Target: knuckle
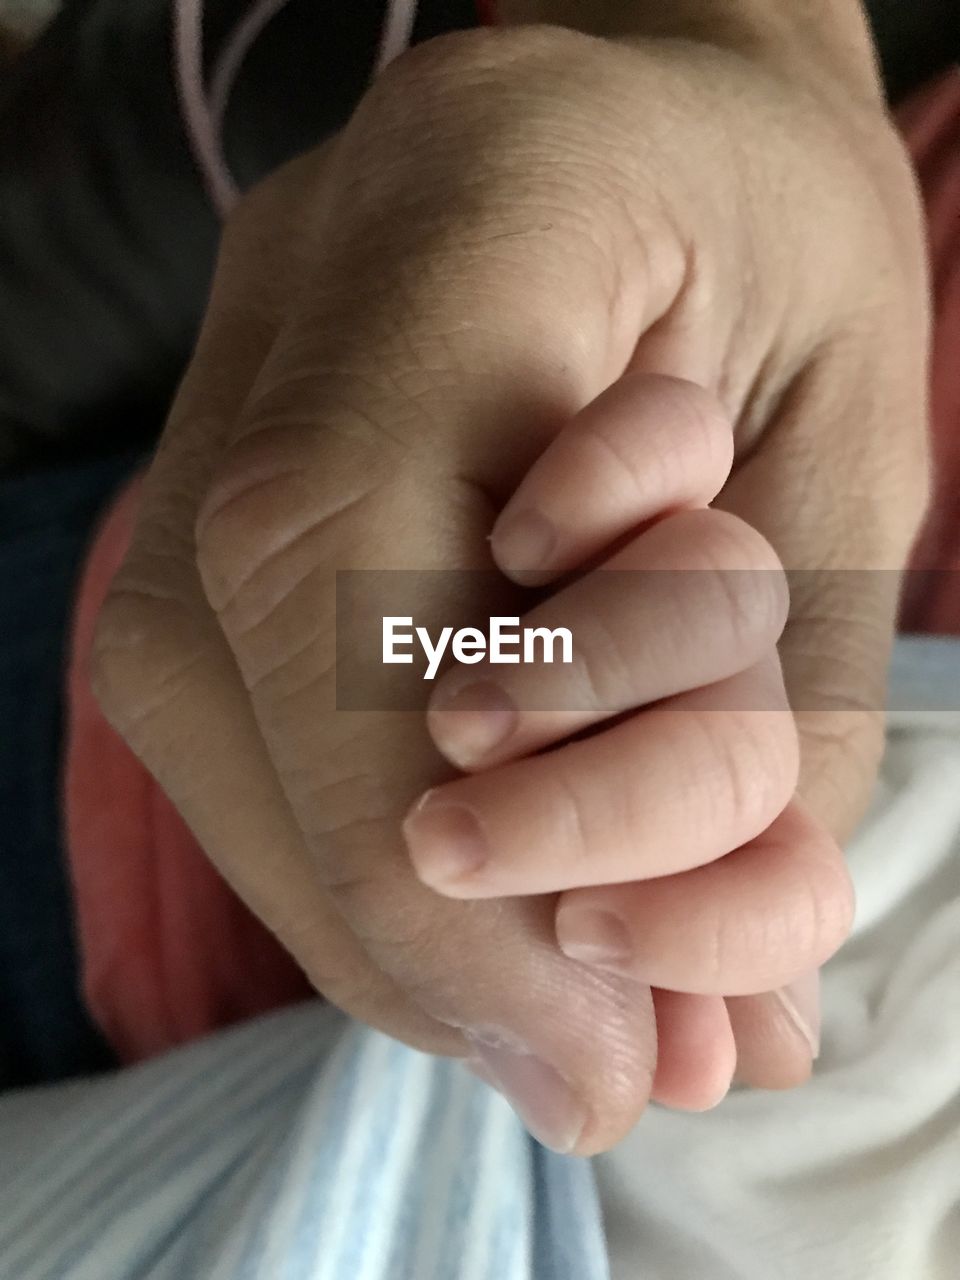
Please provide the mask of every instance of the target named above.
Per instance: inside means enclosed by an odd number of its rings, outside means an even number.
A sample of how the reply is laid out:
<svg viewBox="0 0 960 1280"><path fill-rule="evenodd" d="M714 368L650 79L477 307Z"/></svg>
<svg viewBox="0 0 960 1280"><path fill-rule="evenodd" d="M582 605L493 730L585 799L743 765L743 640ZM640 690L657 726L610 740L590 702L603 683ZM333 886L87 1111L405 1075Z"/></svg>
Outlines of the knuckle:
<svg viewBox="0 0 960 1280"><path fill-rule="evenodd" d="M600 713L621 708L636 683L631 671L638 665L639 655L631 651L635 638L618 634L619 628L602 610L598 609L585 618L577 631L578 639L574 652L573 677L581 691L577 701L577 708L592 713ZM618 623L621 619L615 614L614 618Z"/></svg>
<svg viewBox="0 0 960 1280"><path fill-rule="evenodd" d="M208 602L219 617L230 615L234 630L245 631L263 620L279 602L283 593L274 581L276 570L282 575L281 555L296 545L297 538L308 533L310 528L292 527L286 497L290 489L285 478L277 477L235 496L205 519L197 534L197 565Z"/></svg>
<svg viewBox="0 0 960 1280"><path fill-rule="evenodd" d="M381 973L371 965L369 969L362 969L358 966L331 965L325 947L317 947L310 935L303 934L291 941L278 930L277 936L286 949L296 958L310 983L319 994L345 1012L376 1026L377 1012L384 1000L383 987L387 987L387 998L396 1001L397 994Z"/></svg>
<svg viewBox="0 0 960 1280"><path fill-rule="evenodd" d="M420 91L413 103L423 103L426 94L449 96L478 89L483 90L489 110L497 108L487 92L492 80L501 87L515 85L518 91L528 91L531 69L538 70L560 82L556 71L558 60L576 65L594 43L571 29L545 24L510 27L481 27L466 31L452 32L410 47L389 65L367 93L367 101L377 103L381 96L410 103L411 80Z"/></svg>
<svg viewBox="0 0 960 1280"><path fill-rule="evenodd" d="M90 673L93 692L106 718L135 749L144 741L150 724L176 694L180 684L199 659L194 625L182 603L139 587L118 585L111 590L98 617L91 650Z"/></svg>
<svg viewBox="0 0 960 1280"><path fill-rule="evenodd" d="M393 274L396 264L384 248L402 248L400 256L417 276L424 252L430 264L443 256L483 285L496 283L496 306L487 311L491 320L515 307L534 320L564 292L579 303L588 280L595 293L600 282L613 306L643 253L638 242L636 196L613 155L595 152L587 164L580 153L593 142L590 121L596 118L595 77L588 68L610 52L599 42L569 29L533 27L453 33L421 44L395 60L367 92L341 138L342 150L350 155L350 207L344 249L363 275L382 284L383 264ZM660 225L652 199L645 204L646 220ZM375 270L370 271L371 242L378 245ZM628 140L620 134L619 144L630 157ZM522 288L514 279L522 265Z"/></svg>
<svg viewBox="0 0 960 1280"><path fill-rule="evenodd" d="M717 569L711 576L719 599L715 617L722 620L731 637L737 653L745 666L779 638L786 624L789 608L789 601L784 576L778 572L762 571L758 572Z"/></svg>
<svg viewBox="0 0 960 1280"><path fill-rule="evenodd" d="M589 471L599 468L612 487L625 490L628 498L638 494L647 495L658 481L661 491L672 494L680 486L712 499L728 474L733 456L733 433L719 403L710 392L674 377L655 377L645 389L652 410L655 404L657 421L655 447L651 448L649 436L636 431L633 419L622 415L588 414L577 424L575 447Z"/></svg>
<svg viewBox="0 0 960 1280"><path fill-rule="evenodd" d="M846 838L852 831L867 805L885 748L884 716L881 710L874 708L858 711L800 712L797 717L802 746L802 766L799 791L818 815L839 838Z"/></svg>
<svg viewBox="0 0 960 1280"><path fill-rule="evenodd" d="M792 716L786 711L731 710L726 712L701 712L698 717L708 744L711 759L715 808L723 812L725 825L732 825L742 842L759 835L784 808L795 790L799 769L799 745Z"/></svg>
<svg viewBox="0 0 960 1280"><path fill-rule="evenodd" d="M557 817L557 829L562 835L562 844L567 860L574 865L588 865L596 853L596 841L592 838L590 810L586 798L577 784L578 774L566 767L554 771L551 780L554 802L552 808ZM630 810L626 806L620 816L622 829L629 829Z"/></svg>
<svg viewBox="0 0 960 1280"><path fill-rule="evenodd" d="M295 498L296 472L284 464L283 449L278 452L268 428L231 447L221 464L199 514L195 528L197 564L208 601L219 615L249 582L253 581L262 567L290 541L291 533L290 507Z"/></svg>
<svg viewBox="0 0 960 1280"><path fill-rule="evenodd" d="M877 706L867 706L850 710L850 699L844 710L800 712L798 718L802 736L808 749L816 748L821 756L852 761L865 770L871 771L879 765L885 747L883 711Z"/></svg>
<svg viewBox="0 0 960 1280"><path fill-rule="evenodd" d="M313 538L336 512L312 501L306 470L284 465L282 452L278 457L266 432L251 439L227 457L197 524L196 541L197 566L208 602L233 635L246 633L268 617L317 561L312 551Z"/></svg>
<svg viewBox="0 0 960 1280"><path fill-rule="evenodd" d="M329 899L319 911L311 907L302 906L268 922L276 937L295 959L314 988L329 1001L352 1016L426 1052L449 1053L459 1042L458 1033L440 1025L422 1008L414 1003L411 984L401 987L393 974L374 958L375 946L365 945L360 935Z"/></svg>
<svg viewBox="0 0 960 1280"><path fill-rule="evenodd" d="M718 489L727 476L732 465L734 449L733 430L719 398L707 389L691 382L675 378L663 378L662 385L666 412L669 417L682 456L676 460L680 466L687 459L706 459L709 481Z"/></svg>
<svg viewBox="0 0 960 1280"><path fill-rule="evenodd" d="M442 918L457 909L434 901L425 904L418 887L397 883L389 867L351 871L343 866L338 874L326 877L325 886L359 942L369 951L382 957L389 954L391 971L413 995L428 985L428 975L437 971L438 955L444 944L445 931Z"/></svg>
<svg viewBox="0 0 960 1280"><path fill-rule="evenodd" d="M786 627L790 605L787 577L776 553L764 537L740 518L718 511L698 513L701 523L701 544L698 550L700 560L717 597L716 617L721 618L731 630L736 647L747 657L756 656L758 649L777 639Z"/></svg>
<svg viewBox="0 0 960 1280"><path fill-rule="evenodd" d="M774 548L762 534L739 516L718 509L690 512L686 518L692 521L699 535L699 551L708 567L744 569L772 574L783 573L783 566Z"/></svg>
<svg viewBox="0 0 960 1280"><path fill-rule="evenodd" d="M386 404L387 388L373 388L338 366L327 367L316 356L316 338L311 340L312 357L290 356L276 387L249 406L237 440L229 447L209 488L195 524L196 561L207 600L231 631L249 631L268 615L324 559L322 538L335 532L340 521L388 483L409 483L411 449L398 431L418 406Z"/></svg>
<svg viewBox="0 0 960 1280"><path fill-rule="evenodd" d="M851 880L839 856L833 860L820 859L813 863L804 861L798 880L788 888L784 886L766 920L766 936L768 948L776 950L784 968L798 974L820 966L833 955L849 935L853 922L855 903Z"/></svg>
<svg viewBox="0 0 960 1280"><path fill-rule="evenodd" d="M99 614L94 633L89 668L93 692L103 712L115 727L121 730L136 692L140 690L142 679L142 667L139 661L131 661L133 647L142 645L142 628L139 624L139 609L135 608L137 602L113 593L106 600Z"/></svg>
<svg viewBox="0 0 960 1280"><path fill-rule="evenodd" d="M607 481L617 488L624 488L628 496L637 491L644 492L649 488L649 455L642 449L633 447L632 438L613 426L604 418L591 417L581 425L577 440L578 450L584 454L583 462L587 473L592 474L599 464Z"/></svg>
<svg viewBox="0 0 960 1280"><path fill-rule="evenodd" d="M839 857L833 864L820 864L811 880L811 912L814 922L812 946L815 950L814 960L818 966L830 958L850 935L854 922L856 902L852 881Z"/></svg>
<svg viewBox="0 0 960 1280"><path fill-rule="evenodd" d="M758 974L765 975L764 981L779 985L822 965L838 950L853 928L854 896L850 879L839 856L834 860L798 861L794 874L778 874L758 893L756 867L750 870L750 884L745 884L734 905L711 907L699 930L699 966L708 984L720 991L734 974L737 985L756 983Z"/></svg>
<svg viewBox="0 0 960 1280"><path fill-rule="evenodd" d="M701 948L698 968L707 990L722 991L729 973L731 961L735 962L743 947L744 926L742 921L731 919L730 913L715 908L708 916L705 928L701 929Z"/></svg>

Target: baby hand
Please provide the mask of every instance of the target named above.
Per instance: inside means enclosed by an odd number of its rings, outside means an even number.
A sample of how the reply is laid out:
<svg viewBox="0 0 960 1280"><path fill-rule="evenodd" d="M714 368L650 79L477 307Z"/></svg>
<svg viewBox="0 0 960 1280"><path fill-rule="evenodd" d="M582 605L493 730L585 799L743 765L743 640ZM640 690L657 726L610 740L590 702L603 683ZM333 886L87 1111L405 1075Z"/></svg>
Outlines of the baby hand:
<svg viewBox="0 0 960 1280"><path fill-rule="evenodd" d="M789 609L784 571L766 541L737 517L704 508L725 482L733 432L708 394L672 379L629 374L584 410L552 442L513 495L495 526L491 545L499 566L517 582L541 585L595 560L605 546L619 545L597 568L569 582L525 617L525 627L566 628L574 638L573 663L461 666L445 674L435 690L428 719L434 741L449 760L472 775L427 792L406 820L407 839L420 879L443 894L462 899L557 893L556 936L566 956L655 987L660 1048L653 1096L686 1107L716 1102L729 1085L736 1059L730 1013L750 1030L749 1002L721 1000L764 993L813 972L842 941L850 921L850 890L838 848L793 798L799 771L798 739L775 648ZM816 1037L813 1009L805 1033Z"/></svg>

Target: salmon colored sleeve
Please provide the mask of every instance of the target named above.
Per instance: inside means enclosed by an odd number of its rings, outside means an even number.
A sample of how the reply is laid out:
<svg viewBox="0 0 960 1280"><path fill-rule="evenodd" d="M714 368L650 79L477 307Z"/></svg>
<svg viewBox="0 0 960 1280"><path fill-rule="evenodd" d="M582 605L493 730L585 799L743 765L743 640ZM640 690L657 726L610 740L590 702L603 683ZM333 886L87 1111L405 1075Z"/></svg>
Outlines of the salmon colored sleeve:
<svg viewBox="0 0 960 1280"><path fill-rule="evenodd" d="M92 1015L123 1062L136 1062L223 1027L309 995L311 990L299 968L213 869L165 794L102 715L91 691L89 661L95 618L129 542L138 503L139 480L124 488L100 527L79 585L67 676L68 721L65 780L65 829L84 997Z"/></svg>
<svg viewBox="0 0 960 1280"><path fill-rule="evenodd" d="M927 214L932 273L934 324L931 369L931 437L933 468L933 494L929 513L915 545L902 606L901 623L904 630L960 635L960 119L960 69L954 68L910 99L898 113L898 121L916 166Z"/></svg>

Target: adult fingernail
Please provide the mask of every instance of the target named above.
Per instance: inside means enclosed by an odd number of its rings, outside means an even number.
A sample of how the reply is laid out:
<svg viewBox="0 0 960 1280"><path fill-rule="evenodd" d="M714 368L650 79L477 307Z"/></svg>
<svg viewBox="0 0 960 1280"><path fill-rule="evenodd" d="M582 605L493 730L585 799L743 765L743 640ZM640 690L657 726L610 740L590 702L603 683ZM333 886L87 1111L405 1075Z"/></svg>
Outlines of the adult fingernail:
<svg viewBox="0 0 960 1280"><path fill-rule="evenodd" d="M415 870L421 881L434 888L440 888L475 872L485 864L490 853L486 838L474 813L464 805L436 800L434 791L427 791L403 822L403 831Z"/></svg>
<svg viewBox="0 0 960 1280"><path fill-rule="evenodd" d="M821 1019L820 1006L820 987L819 972L814 972L773 993L793 1025L809 1046L814 1060L819 1056Z"/></svg>
<svg viewBox="0 0 960 1280"><path fill-rule="evenodd" d="M543 1145L561 1154L568 1154L574 1150L586 1126L588 1115L585 1107L555 1069L535 1056L500 1045L493 1045L468 1036L486 1076L511 1105L530 1133Z"/></svg>
<svg viewBox="0 0 960 1280"><path fill-rule="evenodd" d="M501 568L519 578L535 577L538 573L549 568L558 540L557 530L549 520L537 511L527 510L507 517L495 525L491 538L491 547L496 561Z"/></svg>
<svg viewBox="0 0 960 1280"><path fill-rule="evenodd" d="M466 769L482 760L511 734L519 719L518 709L505 690L492 681L479 681L467 685L448 695L441 686L428 709L428 722L433 739L439 749L453 763Z"/></svg>
<svg viewBox="0 0 960 1280"><path fill-rule="evenodd" d="M628 965L632 954L631 938L626 924L621 917L609 909L571 904L559 907L556 918L556 934L559 947L568 958L587 964L622 969Z"/></svg>

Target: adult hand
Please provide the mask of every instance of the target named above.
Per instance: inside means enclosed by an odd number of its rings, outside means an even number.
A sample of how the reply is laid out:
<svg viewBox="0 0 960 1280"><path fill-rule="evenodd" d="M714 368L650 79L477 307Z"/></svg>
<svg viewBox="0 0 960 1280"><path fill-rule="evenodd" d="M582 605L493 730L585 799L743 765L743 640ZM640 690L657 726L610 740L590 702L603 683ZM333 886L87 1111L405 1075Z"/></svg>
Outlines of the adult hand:
<svg viewBox="0 0 960 1280"><path fill-rule="evenodd" d="M445 37L402 57L370 91L342 135L253 191L227 229L205 327L146 482L137 536L100 621L95 676L107 713L164 785L217 865L334 1003L407 1041L440 1052L467 1054L466 1028L546 1140L585 1153L607 1148L628 1130L653 1092L679 1105L708 1105L729 1079L731 1025L742 1079L769 1086L795 1083L810 1071L812 1010L800 1036L789 1004L758 992L718 1001L660 992L565 959L554 943L555 896L472 903L442 900L416 881L399 834L400 817L423 788L449 777L419 717L335 712L334 569L482 567L495 514L560 427L628 370L668 376L708 387L732 426L736 466L717 503L763 534L788 570L805 570L780 648L789 692L800 713L802 794L808 812L842 835L858 815L876 769L897 578L923 507L925 296L919 216L907 164L874 95L853 91L817 44L796 48L797 67L700 41L617 41L533 28ZM850 904L837 866L826 855L792 887L809 909L766 930L785 984L811 971L837 943ZM692 411L681 397L669 412L681 434ZM424 616L435 622L448 601L424 599Z"/></svg>

